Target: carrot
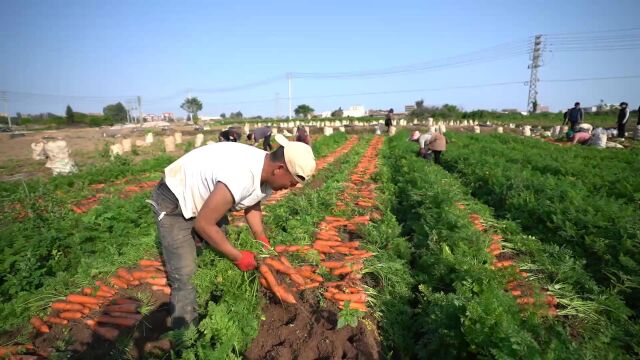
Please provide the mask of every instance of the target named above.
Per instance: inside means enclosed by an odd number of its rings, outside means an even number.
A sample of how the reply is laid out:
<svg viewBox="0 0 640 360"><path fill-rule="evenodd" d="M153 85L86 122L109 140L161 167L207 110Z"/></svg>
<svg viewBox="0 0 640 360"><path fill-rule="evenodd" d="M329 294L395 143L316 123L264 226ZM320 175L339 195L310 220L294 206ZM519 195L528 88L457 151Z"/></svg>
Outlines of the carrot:
<svg viewBox="0 0 640 360"><path fill-rule="evenodd" d="M98 285L101 291L110 293L113 295L117 293L118 291L118 290L113 288L106 285L100 281L96 281L96 285Z"/></svg>
<svg viewBox="0 0 640 360"><path fill-rule="evenodd" d="M491 237L493 240L498 241L504 240L503 239L503 237L501 235L497 234L492 234Z"/></svg>
<svg viewBox="0 0 640 360"><path fill-rule="evenodd" d="M162 266L162 264L160 261L144 259L142 259L138 262L140 266Z"/></svg>
<svg viewBox="0 0 640 360"><path fill-rule="evenodd" d="M265 260L264 258L264 263L268 265L278 271L282 273L289 274L295 272L292 268L288 267L278 260L274 258L266 258Z"/></svg>
<svg viewBox="0 0 640 360"><path fill-rule="evenodd" d="M137 286L141 284L139 280L134 279L134 280L128 282L128 285L135 286Z"/></svg>
<svg viewBox="0 0 640 360"><path fill-rule="evenodd" d="M552 295L546 295L545 298L545 303L549 305L556 305L558 302L556 297Z"/></svg>
<svg viewBox="0 0 640 360"><path fill-rule="evenodd" d="M265 279L267 283L270 287L273 293L282 301L290 303L296 303L295 299L292 294L283 287L278 284L270 269L264 264L259 266L259 271Z"/></svg>
<svg viewBox="0 0 640 360"><path fill-rule="evenodd" d="M347 287L345 290L350 293L359 293L364 291L363 289L356 287Z"/></svg>
<svg viewBox="0 0 640 360"><path fill-rule="evenodd" d="M88 287L86 287L82 289L82 294L86 296L90 296L93 295L94 290Z"/></svg>
<svg viewBox="0 0 640 360"><path fill-rule="evenodd" d="M323 266L328 269L334 269L339 268L346 265L345 264L343 261L324 261L320 263Z"/></svg>
<svg viewBox="0 0 640 360"><path fill-rule="evenodd" d="M553 307L550 307L548 311L548 314L551 316L556 316L558 315L557 308Z"/></svg>
<svg viewBox="0 0 640 360"><path fill-rule="evenodd" d="M64 319L54 316L48 316L45 320L50 323L53 324L65 325L68 324L68 320Z"/></svg>
<svg viewBox="0 0 640 360"><path fill-rule="evenodd" d="M316 240L314 243L314 245L326 246L327 247L339 246L343 244L341 241L336 241L320 240Z"/></svg>
<svg viewBox="0 0 640 360"><path fill-rule="evenodd" d="M374 256L374 253L368 252L365 253L360 255L356 255L346 256L344 259L345 261L360 260L368 258Z"/></svg>
<svg viewBox="0 0 640 360"><path fill-rule="evenodd" d="M364 303L366 300L366 294L362 293L351 294L339 293L335 293L333 296L334 299L341 301L347 301L360 302Z"/></svg>
<svg viewBox="0 0 640 360"><path fill-rule="evenodd" d="M327 288L332 289L338 286L342 285L346 285L346 282L344 281L336 281L334 282L328 282L323 285L327 287Z"/></svg>
<svg viewBox="0 0 640 360"><path fill-rule="evenodd" d="M123 304L106 306L103 311L110 312L112 311L119 312L137 313L138 311L139 304L133 303L129 303L131 304Z"/></svg>
<svg viewBox="0 0 640 360"><path fill-rule="evenodd" d="M358 310L364 312L368 311L366 306L364 303L358 302L350 302L349 307L349 309ZM345 303L344 302L340 302L339 304L339 308L343 309L345 307Z"/></svg>
<svg viewBox="0 0 640 360"><path fill-rule="evenodd" d="M139 304L139 302L135 300L127 298L118 298L113 301L114 304Z"/></svg>
<svg viewBox="0 0 640 360"><path fill-rule="evenodd" d="M134 326L137 322L137 320L133 318L125 317L117 317L105 315L101 315L96 318L97 323L102 323L118 325L126 327L130 327Z"/></svg>
<svg viewBox="0 0 640 360"><path fill-rule="evenodd" d="M279 253L287 251L287 249L288 247L284 245L276 245L274 248L275 251Z"/></svg>
<svg viewBox="0 0 640 360"><path fill-rule="evenodd" d="M312 288L316 288L320 286L321 283L319 282L311 282L313 283L309 283L302 286L298 287L298 289L303 290Z"/></svg>
<svg viewBox="0 0 640 360"><path fill-rule="evenodd" d="M59 302L53 302L50 307L54 310L65 311L80 311L85 307L81 304L77 303L66 302L62 301L57 301Z"/></svg>
<svg viewBox="0 0 640 360"><path fill-rule="evenodd" d="M345 219L341 217L327 216L325 216L324 220L328 222L338 222L345 221Z"/></svg>
<svg viewBox="0 0 640 360"><path fill-rule="evenodd" d="M317 234L316 232L315 239L317 241L341 241L341 238L336 234L332 234L322 233L318 232Z"/></svg>
<svg viewBox="0 0 640 360"><path fill-rule="evenodd" d="M110 283L119 288L127 289L128 287L127 283L121 278L117 277L118 276L114 276L110 278Z"/></svg>
<svg viewBox="0 0 640 360"><path fill-rule="evenodd" d="M279 258L280 261L285 265L291 268L295 268L293 266L284 255L281 255Z"/></svg>
<svg viewBox="0 0 640 360"><path fill-rule="evenodd" d="M157 291L162 291L164 294L169 295L171 294L171 289L169 286L165 285L153 285L152 288L152 290Z"/></svg>
<svg viewBox="0 0 640 360"><path fill-rule="evenodd" d="M365 216L357 216L351 219L351 222L354 223L369 223L370 221L370 217L367 215L363 215Z"/></svg>
<svg viewBox="0 0 640 360"><path fill-rule="evenodd" d="M335 253L335 251L331 248L324 246L320 245L316 245L314 244L313 248L319 252L324 253Z"/></svg>
<svg viewBox="0 0 640 360"><path fill-rule="evenodd" d="M103 327L97 326L96 322L93 320L85 320L85 322L89 327L92 331L106 339L111 341L115 341L119 335L119 331L116 329L107 327Z"/></svg>
<svg viewBox="0 0 640 360"><path fill-rule="evenodd" d="M41 318L37 316L34 316L34 317L30 319L30 323L38 332L43 333L49 333L49 328Z"/></svg>
<svg viewBox="0 0 640 360"><path fill-rule="evenodd" d="M349 242L344 242L343 241L342 246L352 248L357 248L360 244L360 242L358 241L351 241Z"/></svg>
<svg viewBox="0 0 640 360"><path fill-rule="evenodd" d="M299 269L298 272L300 275L308 279L312 280L316 282L323 282L324 280L321 275L316 274L311 271L307 270Z"/></svg>
<svg viewBox="0 0 640 360"><path fill-rule="evenodd" d="M162 272L155 270L157 271L149 271L137 270L131 272L132 277L136 280L140 280L150 278L159 278L166 277L166 274Z"/></svg>
<svg viewBox="0 0 640 360"><path fill-rule="evenodd" d="M300 275L294 272L294 273L289 274L290 279L299 286L304 286L306 283L303 277Z"/></svg>
<svg viewBox="0 0 640 360"><path fill-rule="evenodd" d="M167 278L148 278L140 280L143 282L152 285L163 286L167 285Z"/></svg>
<svg viewBox="0 0 640 360"><path fill-rule="evenodd" d="M489 253L493 256L497 256L503 251L499 249L496 250L489 251L491 252Z"/></svg>
<svg viewBox="0 0 640 360"><path fill-rule="evenodd" d="M0 349L0 358L4 358L4 357L29 349L33 349L33 346L29 344L25 344L27 345L17 345L1 346Z"/></svg>
<svg viewBox="0 0 640 360"><path fill-rule="evenodd" d="M511 294L514 296L521 296L522 293L521 290L511 290Z"/></svg>
<svg viewBox="0 0 640 360"><path fill-rule="evenodd" d="M83 306L81 310L79 310L84 316L88 315L91 311L91 309L87 307L85 307Z"/></svg>
<svg viewBox="0 0 640 360"><path fill-rule="evenodd" d="M499 268L506 267L513 265L513 261L511 260L506 260L504 261L495 263L494 265Z"/></svg>
<svg viewBox="0 0 640 360"><path fill-rule="evenodd" d="M336 252L344 254L351 254L355 251L358 251L349 247L341 246L334 246L333 249Z"/></svg>
<svg viewBox="0 0 640 360"><path fill-rule="evenodd" d="M521 297L523 298L519 298L515 301L519 304L533 304L535 303L535 299L532 297Z"/></svg>
<svg viewBox="0 0 640 360"><path fill-rule="evenodd" d="M137 321L141 320L143 316L142 314L138 314L122 312L109 312L110 315L117 318L128 318L133 319L136 321Z"/></svg>
<svg viewBox="0 0 640 360"><path fill-rule="evenodd" d="M85 308L86 307L92 310L97 310L99 309L99 305L97 304L83 304Z"/></svg>
<svg viewBox="0 0 640 360"><path fill-rule="evenodd" d="M363 264L354 264L350 266L346 266L336 269L335 268L332 272L333 275L339 275L351 273L353 271L359 270L363 268Z"/></svg>
<svg viewBox="0 0 640 360"><path fill-rule="evenodd" d="M260 276L259 279L260 284L265 288L265 289L270 290L270 288L266 281L264 277Z"/></svg>
<svg viewBox="0 0 640 360"><path fill-rule="evenodd" d="M96 298L92 297L74 294L71 294L66 297L66 301L82 304L98 304L98 300Z"/></svg>
<svg viewBox="0 0 640 360"><path fill-rule="evenodd" d="M58 314L59 317L63 319L69 320L78 319L82 318L84 316L82 312L78 311L66 311Z"/></svg>
<svg viewBox="0 0 640 360"><path fill-rule="evenodd" d="M333 297L333 295L336 293L326 292L322 294L326 299L330 300L334 300Z"/></svg>
<svg viewBox="0 0 640 360"><path fill-rule="evenodd" d="M98 298L110 298L114 296L114 293L109 292L102 290L100 290L96 292L95 297Z"/></svg>

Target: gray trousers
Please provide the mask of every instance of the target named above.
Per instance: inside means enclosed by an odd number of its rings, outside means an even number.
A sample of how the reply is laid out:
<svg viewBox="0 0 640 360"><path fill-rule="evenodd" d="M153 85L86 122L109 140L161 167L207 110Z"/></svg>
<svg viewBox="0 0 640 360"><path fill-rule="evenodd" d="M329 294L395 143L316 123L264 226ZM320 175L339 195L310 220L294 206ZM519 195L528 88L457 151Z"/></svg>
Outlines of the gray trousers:
<svg viewBox="0 0 640 360"><path fill-rule="evenodd" d="M196 270L197 243L201 243L199 237L193 228L196 218L184 219L177 198L162 179L153 192L151 202L156 219L157 228L169 284L171 288L170 306L171 324L174 329L182 329L192 324L197 324L197 313L198 313L195 288L192 282L192 278ZM226 216L217 223L224 230L228 220Z"/></svg>

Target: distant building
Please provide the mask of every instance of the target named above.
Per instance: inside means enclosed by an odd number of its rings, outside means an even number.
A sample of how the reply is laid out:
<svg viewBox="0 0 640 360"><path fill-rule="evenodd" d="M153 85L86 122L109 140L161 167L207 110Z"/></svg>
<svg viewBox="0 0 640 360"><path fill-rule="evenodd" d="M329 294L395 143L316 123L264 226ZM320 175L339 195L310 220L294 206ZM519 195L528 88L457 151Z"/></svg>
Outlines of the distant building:
<svg viewBox="0 0 640 360"><path fill-rule="evenodd" d="M417 108L416 107L415 105L405 105L405 112L407 113L409 113Z"/></svg>
<svg viewBox="0 0 640 360"><path fill-rule="evenodd" d="M170 121L174 119L174 116L172 112L164 112L162 115L164 121Z"/></svg>
<svg viewBox="0 0 640 360"><path fill-rule="evenodd" d="M354 105L347 109L343 110L343 117L362 117L367 115L367 113L363 105Z"/></svg>
<svg viewBox="0 0 640 360"><path fill-rule="evenodd" d="M210 122L222 120L223 119L219 116L208 116L198 115L198 119L201 121L206 122Z"/></svg>
<svg viewBox="0 0 640 360"><path fill-rule="evenodd" d="M551 111L550 110L549 106L545 105L538 105L537 109L535 110L539 113L543 113Z"/></svg>
<svg viewBox="0 0 640 360"><path fill-rule="evenodd" d="M317 113L314 115L320 118L327 118L331 117L331 115L332 111L322 111L324 112Z"/></svg>
<svg viewBox="0 0 640 360"><path fill-rule="evenodd" d="M372 109L368 111L368 115L371 116L385 116L388 111L389 110L376 109Z"/></svg>
<svg viewBox="0 0 640 360"><path fill-rule="evenodd" d="M593 113L598 111L598 106L589 106L587 107L582 107L583 112L588 113Z"/></svg>
<svg viewBox="0 0 640 360"><path fill-rule="evenodd" d="M506 109L502 109L501 112L506 113L519 113L521 112L517 109L513 108L504 108Z"/></svg>

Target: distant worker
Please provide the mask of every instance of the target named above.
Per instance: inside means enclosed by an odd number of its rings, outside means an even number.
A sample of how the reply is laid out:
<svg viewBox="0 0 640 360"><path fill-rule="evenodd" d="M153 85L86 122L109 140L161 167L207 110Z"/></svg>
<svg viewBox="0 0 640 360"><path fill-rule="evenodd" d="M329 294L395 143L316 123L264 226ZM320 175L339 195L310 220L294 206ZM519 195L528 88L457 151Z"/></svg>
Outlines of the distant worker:
<svg viewBox="0 0 640 360"><path fill-rule="evenodd" d="M626 130L626 124L629 118L630 112L628 107L628 103L624 102L620 102L620 108L617 121L618 134L618 138L624 139L625 138Z"/></svg>
<svg viewBox="0 0 640 360"><path fill-rule="evenodd" d="M429 160L432 158L433 153L428 149L428 145L433 135L430 133L420 134L420 131L414 131L412 135L409 139L411 141L418 142L419 146L418 155L423 158Z"/></svg>
<svg viewBox="0 0 640 360"><path fill-rule="evenodd" d="M390 128L393 124L393 115L394 111L393 108L390 108L385 116L385 118L384 125L385 125L387 129L387 133L389 133L390 129Z"/></svg>
<svg viewBox="0 0 640 360"><path fill-rule="evenodd" d="M239 130L230 127L230 128L221 132L218 137L219 142L236 142L241 139L242 135Z"/></svg>
<svg viewBox="0 0 640 360"><path fill-rule="evenodd" d="M640 105L638 108L638 115L637 126L640 126Z"/></svg>
<svg viewBox="0 0 640 360"><path fill-rule="evenodd" d="M295 141L304 143L308 145L311 145L311 138L309 134L304 126L298 126L296 132L296 136Z"/></svg>
<svg viewBox="0 0 640 360"><path fill-rule="evenodd" d="M263 140L263 150L268 151L272 151L271 139L272 131L271 127L266 126L262 127L256 128L247 135L247 139L254 142L256 146L260 140Z"/></svg>
<svg viewBox="0 0 640 360"><path fill-rule="evenodd" d="M312 150L308 145L296 142L291 142L277 135L276 139L282 146L270 154L245 144L228 142L211 144L192 150L165 168L163 177L156 187L149 201L152 205L171 291L169 310L172 328L181 329L197 322L198 315L196 289L192 279L197 269L196 234L220 254L232 261L240 271L250 271L256 268L255 252L237 249L237 244L230 242L225 233L225 225L229 223L226 214L230 210L244 210L244 216L254 238L266 247L271 247L265 232L261 204L272 192L294 187L309 180L316 170L316 164ZM220 272L217 276L226 276Z"/></svg>
<svg viewBox="0 0 640 360"><path fill-rule="evenodd" d="M574 133L571 137L572 144L576 144L587 145L591 139L591 135L588 132L584 131L579 131Z"/></svg>
<svg viewBox="0 0 640 360"><path fill-rule="evenodd" d="M447 141L445 136L439 132L435 132L428 141L428 145L429 149L433 152L434 158L434 162L440 165L442 164L441 160L442 152L446 151L446 145Z"/></svg>
<svg viewBox="0 0 640 360"><path fill-rule="evenodd" d="M571 127L574 131L577 130L578 125L584 121L584 113L581 107L579 102L574 103L574 107L569 110L567 115L567 119L571 125Z"/></svg>

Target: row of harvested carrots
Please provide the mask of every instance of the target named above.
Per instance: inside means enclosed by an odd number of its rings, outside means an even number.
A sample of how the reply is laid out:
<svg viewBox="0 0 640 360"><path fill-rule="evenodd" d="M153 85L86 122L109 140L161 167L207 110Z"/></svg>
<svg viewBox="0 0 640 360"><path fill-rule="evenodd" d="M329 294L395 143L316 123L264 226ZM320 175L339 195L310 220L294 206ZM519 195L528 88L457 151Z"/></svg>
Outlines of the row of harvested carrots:
<svg viewBox="0 0 640 360"><path fill-rule="evenodd" d="M80 214L85 213L97 206L100 199L107 196L106 194L102 193L98 193L95 195L81 200L76 203L71 205L71 209L76 213ZM124 194L130 194L148 190L156 186L157 181L145 181L124 188L124 192L122 196L124 197ZM90 187L93 189L100 189L106 186L103 184L95 184ZM119 183L118 181L113 184Z"/></svg>
<svg viewBox="0 0 640 360"><path fill-rule="evenodd" d="M108 281L109 285L100 281L95 281L95 286L83 288L80 294L70 294L63 299L54 302L50 305L51 313L43 319L35 315L29 322L39 334L45 334L50 332L50 325L67 325L72 321L82 321L97 334L108 340L116 340L120 330L103 325L114 325L126 327L133 327L143 316L138 312L141 305L138 301L118 296L120 290L144 284L151 284L151 289L169 295L171 290L167 283L166 273L160 261L143 259L139 261L139 267L131 270L120 267ZM0 347L0 358L20 352L33 350L33 346L29 344ZM100 314L93 314L99 310Z"/></svg>
<svg viewBox="0 0 640 360"><path fill-rule="evenodd" d="M495 269L513 267L521 279L514 279L508 283L506 289L511 295L515 297L518 304L523 306L536 304L536 302L544 302L548 307L547 314L554 316L558 314L556 306L558 302L557 298L553 295L541 289L536 290L533 285L524 280L530 275L516 266L513 260L509 259L505 260L497 260L503 252L502 243L503 237L498 234L491 234L491 241L489 247L485 250L495 258L490 266ZM486 231L486 227L483 223L479 214L470 214L469 218L475 228L482 232ZM464 204L458 203L457 206L461 209L465 209Z"/></svg>
<svg viewBox="0 0 640 360"><path fill-rule="evenodd" d="M289 303L296 303L295 292L311 288L321 287L327 290L322 294L326 299L335 302L341 310L346 306L345 302L349 301L349 308L367 312L366 302L367 296L361 283L362 276L360 272L364 266L364 260L375 254L359 249L360 241L344 241L341 236L341 229L355 232L358 226L370 222L370 216L358 216L348 219L341 217L327 216L319 223L314 242L310 245L294 245L290 246L280 245L274 247L279 256L265 259L259 267L260 275L259 279L262 286L274 293L281 301ZM371 171L371 163L375 164L376 147L381 146L381 142L374 139L354 171L360 180L365 180L361 177L370 177ZM286 253L298 252L305 253L310 251L316 251L321 260L319 266L304 265L296 268L288 261ZM327 281L320 274L325 271L339 280ZM350 183L345 193L352 195L356 192L354 183ZM336 209L341 209L339 202ZM354 145L358 139L353 139Z"/></svg>

